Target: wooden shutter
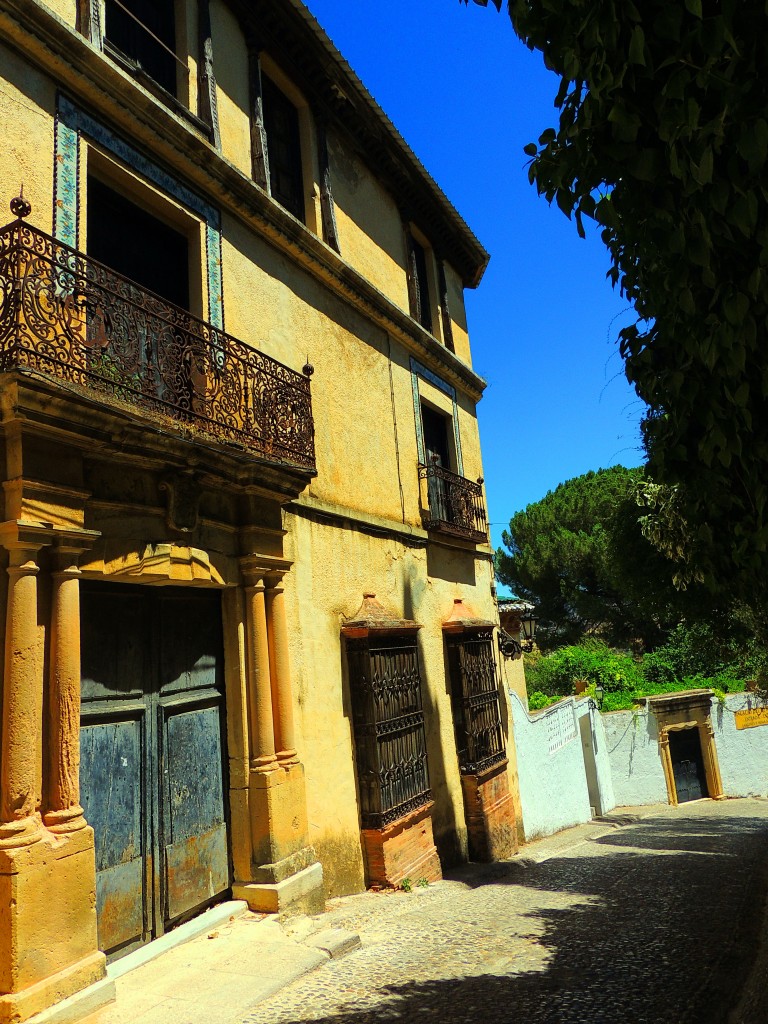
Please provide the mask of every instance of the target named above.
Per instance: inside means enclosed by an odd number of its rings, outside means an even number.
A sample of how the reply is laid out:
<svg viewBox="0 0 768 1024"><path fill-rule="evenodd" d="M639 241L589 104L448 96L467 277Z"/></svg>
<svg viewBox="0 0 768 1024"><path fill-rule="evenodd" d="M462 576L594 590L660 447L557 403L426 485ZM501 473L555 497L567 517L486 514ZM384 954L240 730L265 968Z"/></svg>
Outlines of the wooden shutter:
<svg viewBox="0 0 768 1024"><path fill-rule="evenodd" d="M339 253L340 251L334 203L331 187L331 181L327 142L326 127L322 120L316 120L320 177L320 188L322 231L324 241Z"/></svg>
<svg viewBox="0 0 768 1024"><path fill-rule="evenodd" d="M211 134L211 141L217 150L221 150L221 140L217 104L216 83L213 65L213 50L209 0L198 0L199 64L199 107L200 115L210 128Z"/></svg>
<svg viewBox="0 0 768 1024"><path fill-rule="evenodd" d="M454 342L452 328L452 322L450 313L447 288L447 282L444 262L439 259L438 264L440 296L441 319L443 334L443 339L446 346L451 352L455 352Z"/></svg>
<svg viewBox="0 0 768 1024"><path fill-rule="evenodd" d="M269 163L263 105L261 66L258 47L251 40L248 51L250 106L251 147L252 161L252 177L256 184L269 193Z"/></svg>

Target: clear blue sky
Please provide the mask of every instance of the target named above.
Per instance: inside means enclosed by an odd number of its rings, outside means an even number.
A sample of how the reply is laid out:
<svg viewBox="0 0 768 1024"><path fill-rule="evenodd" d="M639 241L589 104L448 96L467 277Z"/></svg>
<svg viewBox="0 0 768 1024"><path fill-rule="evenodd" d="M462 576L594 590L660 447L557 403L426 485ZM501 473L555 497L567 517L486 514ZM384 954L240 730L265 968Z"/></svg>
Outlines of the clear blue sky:
<svg viewBox="0 0 768 1024"><path fill-rule="evenodd" d="M557 120L553 101L559 80L515 36L507 14L454 0L306 0L309 8L489 252L492 260L478 289L466 293L474 367L489 383L478 410L493 542L497 546L512 514L571 476L619 463L632 467L643 462L638 427L643 407L626 381L616 343L617 329L629 319L625 303L605 278L609 257L597 235L580 240L572 223L528 184L524 146Z"/></svg>

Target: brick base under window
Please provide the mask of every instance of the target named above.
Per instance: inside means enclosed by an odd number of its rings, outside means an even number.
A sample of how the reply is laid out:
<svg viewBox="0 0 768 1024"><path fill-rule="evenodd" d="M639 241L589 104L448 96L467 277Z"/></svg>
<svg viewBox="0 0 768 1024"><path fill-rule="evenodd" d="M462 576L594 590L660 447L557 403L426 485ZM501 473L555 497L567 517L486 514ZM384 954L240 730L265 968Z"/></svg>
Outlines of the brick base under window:
<svg viewBox="0 0 768 1024"><path fill-rule="evenodd" d="M509 789L507 766L505 762L476 775L462 775L462 782L468 831L470 860L482 862L494 862L509 858L517 852L516 826L513 801Z"/></svg>
<svg viewBox="0 0 768 1024"><path fill-rule="evenodd" d="M362 835L368 884L398 887L407 877L414 885L422 879L432 882L442 879L441 863L434 843L431 815L434 804L430 803L382 829L368 829L362 831Z"/></svg>

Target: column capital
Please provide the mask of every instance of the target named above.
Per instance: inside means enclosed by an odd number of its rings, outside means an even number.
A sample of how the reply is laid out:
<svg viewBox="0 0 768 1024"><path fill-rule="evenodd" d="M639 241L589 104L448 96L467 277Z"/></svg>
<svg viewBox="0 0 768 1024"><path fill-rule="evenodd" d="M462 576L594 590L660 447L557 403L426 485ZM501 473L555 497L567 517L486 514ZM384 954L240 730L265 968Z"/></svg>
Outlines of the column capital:
<svg viewBox="0 0 768 1024"><path fill-rule="evenodd" d="M275 594L284 590L284 579L287 574L288 570L282 570L278 571L272 571L265 574L265 582L268 593Z"/></svg>
<svg viewBox="0 0 768 1024"><path fill-rule="evenodd" d="M26 561L34 561L41 548L52 545L53 539L53 534L50 528L37 523L32 523L20 520L10 520L0 524L0 545L10 552L12 565L19 565Z"/></svg>
<svg viewBox="0 0 768 1024"><path fill-rule="evenodd" d="M281 557L271 556L256 553L240 556L239 562L241 572L246 586L262 585L273 576L282 577L292 566L292 561Z"/></svg>
<svg viewBox="0 0 768 1024"><path fill-rule="evenodd" d="M79 560L85 552L89 551L95 542L101 535L99 531L82 531L62 533L57 531L52 544L52 553L54 562L53 575L57 576L61 574L80 576Z"/></svg>

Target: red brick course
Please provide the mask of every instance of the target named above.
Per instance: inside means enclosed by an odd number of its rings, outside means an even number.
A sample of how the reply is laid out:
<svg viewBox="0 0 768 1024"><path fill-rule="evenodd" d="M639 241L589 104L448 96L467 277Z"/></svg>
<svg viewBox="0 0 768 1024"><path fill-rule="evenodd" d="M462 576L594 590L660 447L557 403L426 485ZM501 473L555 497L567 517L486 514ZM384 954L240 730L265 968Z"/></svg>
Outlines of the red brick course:
<svg viewBox="0 0 768 1024"><path fill-rule="evenodd" d="M507 859L517 852L516 826L513 800L509 790L507 766L505 762L477 775L462 775L462 783L468 832L470 860L482 862L492 862Z"/></svg>
<svg viewBox="0 0 768 1024"><path fill-rule="evenodd" d="M434 803L430 803L382 829L363 830L362 835L368 884L398 887L406 877L415 884L422 879L432 882L442 879L441 863L434 843L431 814Z"/></svg>

